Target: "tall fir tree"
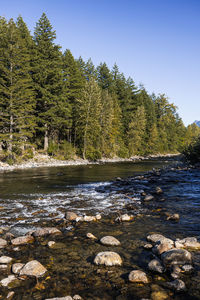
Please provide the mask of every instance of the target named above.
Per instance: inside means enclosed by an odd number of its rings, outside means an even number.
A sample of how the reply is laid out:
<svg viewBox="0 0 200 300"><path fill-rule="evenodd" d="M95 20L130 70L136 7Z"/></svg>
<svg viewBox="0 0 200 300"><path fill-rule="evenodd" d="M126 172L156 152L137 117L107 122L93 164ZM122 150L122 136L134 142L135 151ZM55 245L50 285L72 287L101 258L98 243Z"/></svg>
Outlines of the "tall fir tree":
<svg viewBox="0 0 200 300"><path fill-rule="evenodd" d="M2 141L7 144L8 150L12 151L14 146L23 148L29 141L29 139L33 136L35 124L34 114L35 100L34 102L33 83L30 74L30 57L25 39L21 34L12 18L8 23L3 19L1 19L0 26L0 68L1 72L0 81L0 102L1 112L0 116L1 136Z"/></svg>
<svg viewBox="0 0 200 300"><path fill-rule="evenodd" d="M36 46L36 57L34 62L33 77L35 85L37 104L37 109L36 113L38 124L38 131L42 133L43 139L44 150L47 150L50 138L55 141L58 137L60 131L63 126L67 125L66 115L68 115L68 110L65 105L65 102L63 98L63 85L62 62L62 55L59 46L55 44L56 34L46 15L43 13L36 25L34 35L34 39Z"/></svg>

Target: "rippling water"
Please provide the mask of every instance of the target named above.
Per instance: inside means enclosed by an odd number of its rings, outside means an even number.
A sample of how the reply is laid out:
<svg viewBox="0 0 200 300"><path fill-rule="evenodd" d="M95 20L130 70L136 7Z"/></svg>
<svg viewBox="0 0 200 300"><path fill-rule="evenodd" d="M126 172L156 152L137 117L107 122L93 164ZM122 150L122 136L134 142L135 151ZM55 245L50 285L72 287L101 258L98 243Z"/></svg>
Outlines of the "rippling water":
<svg viewBox="0 0 200 300"><path fill-rule="evenodd" d="M0 173L0 224L10 225L20 230L30 229L31 226L35 225L43 220L50 219L54 216L59 217L63 217L63 212L70 208L70 209L82 214L108 213L120 209L128 199L123 194L116 190L110 191L108 188L103 191L104 187L109 187L116 177L126 177L150 170L154 167L160 167L166 165L166 161L148 161L133 163L128 162L122 163L112 163L101 165L76 166L41 168ZM138 201L137 195L131 195Z"/></svg>

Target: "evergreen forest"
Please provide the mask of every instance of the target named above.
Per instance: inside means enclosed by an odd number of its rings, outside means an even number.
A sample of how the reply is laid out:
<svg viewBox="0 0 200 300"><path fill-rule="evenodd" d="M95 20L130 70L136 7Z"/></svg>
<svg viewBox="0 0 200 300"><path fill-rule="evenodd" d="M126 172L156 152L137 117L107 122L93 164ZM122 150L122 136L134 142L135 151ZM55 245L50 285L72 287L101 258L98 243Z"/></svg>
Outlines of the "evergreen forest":
<svg viewBox="0 0 200 300"><path fill-rule="evenodd" d="M163 94L150 94L142 85L136 86L133 79L124 75L116 64L110 69L104 61L95 67L91 59L85 61L80 57L76 60L69 49L63 50L56 42L56 33L46 15L43 14L36 24L33 35L20 15L17 20L0 18L0 159L13 164L19 157L25 160L31 158L35 151L48 154L59 159L69 159L79 157L91 160L95 160L103 157L107 158L120 157L125 158L140 155L172 153L180 152L195 138L200 134L200 129L195 123L185 127L177 112L177 108L173 103L169 103L168 98Z"/></svg>

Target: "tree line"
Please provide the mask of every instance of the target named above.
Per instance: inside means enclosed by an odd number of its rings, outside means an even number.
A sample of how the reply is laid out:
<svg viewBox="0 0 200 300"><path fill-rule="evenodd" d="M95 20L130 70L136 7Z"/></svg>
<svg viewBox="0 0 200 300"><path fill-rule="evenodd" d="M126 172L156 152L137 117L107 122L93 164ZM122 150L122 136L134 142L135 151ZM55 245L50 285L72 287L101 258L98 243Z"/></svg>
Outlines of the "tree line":
<svg viewBox="0 0 200 300"><path fill-rule="evenodd" d="M21 16L15 21L11 19L0 18L0 147L1 159L14 160L20 156L25 159L32 156L34 149L62 159L73 158L77 156L93 160L103 157L130 157L134 155L143 155L157 153L170 153L179 151L195 137L199 134L200 129L195 124L185 127L177 112L176 106L170 103L164 94L149 94L142 85L136 86L132 78L126 76L121 72L116 64L110 70L106 63L100 63L96 68L91 59L85 61L80 57L76 60L68 49L63 52L60 46L56 44L56 33L46 15L42 14L35 27L33 36Z"/></svg>

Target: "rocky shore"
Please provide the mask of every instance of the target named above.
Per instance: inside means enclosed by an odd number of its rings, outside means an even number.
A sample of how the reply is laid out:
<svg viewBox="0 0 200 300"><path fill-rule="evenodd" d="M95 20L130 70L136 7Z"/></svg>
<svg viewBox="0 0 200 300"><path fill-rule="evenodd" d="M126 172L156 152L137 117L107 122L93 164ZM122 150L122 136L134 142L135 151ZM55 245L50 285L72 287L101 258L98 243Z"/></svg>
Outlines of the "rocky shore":
<svg viewBox="0 0 200 300"><path fill-rule="evenodd" d="M12 171L18 169L26 169L42 167L49 167L70 166L76 166L80 165L99 164L105 163L124 162L129 162L133 161L133 162L145 160L162 158L173 159L175 158L180 159L180 155L176 154L168 154L164 155L160 154L156 155L150 155L145 157L141 156L134 156L130 158L118 158L118 157L110 159L108 158L103 158L99 160L95 161L83 160L85 159L78 158L74 160L58 160L51 157L47 155L41 154L36 154L33 159L17 164L9 165L8 163L2 162L0 160L0 172L5 171Z"/></svg>
<svg viewBox="0 0 200 300"><path fill-rule="evenodd" d="M139 193L141 201L137 203L133 200L123 206L124 208L110 215L102 214L91 215L77 214L73 211L67 210L62 218L52 217L51 221L43 221L35 230L29 231L26 235L18 236L14 235L11 228L5 226L0 228L0 246L1 250L0 257L0 295L2 299L25 300L29 299L46 300L61 299L59 300L84 299L90 300L111 299L121 300L126 299L149 299L156 300L173 299L177 300L200 299L200 244L198 226L196 232L196 236L185 235L183 222L184 216L172 207L169 198L172 183L178 185L181 178L185 178L192 169L184 166L155 170L142 175L123 179L119 178L108 188L123 191L130 199L130 193L133 189ZM142 214L138 209L137 205L142 207ZM196 178L199 171L194 169Z"/></svg>

